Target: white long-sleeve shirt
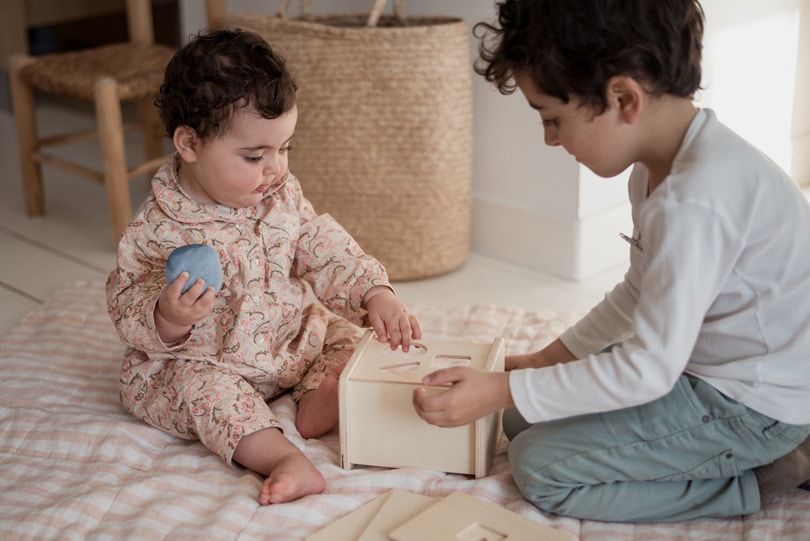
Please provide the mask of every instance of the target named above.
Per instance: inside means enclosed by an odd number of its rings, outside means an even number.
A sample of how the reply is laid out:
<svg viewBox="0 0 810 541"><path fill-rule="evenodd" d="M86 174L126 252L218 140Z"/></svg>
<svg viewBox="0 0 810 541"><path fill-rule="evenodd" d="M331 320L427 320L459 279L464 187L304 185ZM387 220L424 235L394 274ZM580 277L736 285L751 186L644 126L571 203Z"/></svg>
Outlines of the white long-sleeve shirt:
<svg viewBox="0 0 810 541"><path fill-rule="evenodd" d="M688 130L666 180L647 197L648 171L636 163L628 184L634 226L629 269L625 277L591 312L559 338L579 360L546 368L511 371L510 388L518 410L530 423L639 405L666 395L683 372L702 378L729 397L775 419L792 424L810 424L810 206L794 182L773 162L718 121L712 110L699 110ZM608 352L593 354L616 342L621 344Z"/></svg>

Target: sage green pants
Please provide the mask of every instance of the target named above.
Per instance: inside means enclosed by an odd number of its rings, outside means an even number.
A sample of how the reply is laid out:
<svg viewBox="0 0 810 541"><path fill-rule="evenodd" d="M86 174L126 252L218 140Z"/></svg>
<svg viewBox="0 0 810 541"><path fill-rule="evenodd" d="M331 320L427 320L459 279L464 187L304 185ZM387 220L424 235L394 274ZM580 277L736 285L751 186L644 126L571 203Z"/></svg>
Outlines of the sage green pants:
<svg viewBox="0 0 810 541"><path fill-rule="evenodd" d="M772 461L790 452L810 434L810 425L792 425L776 421L726 397L705 381L683 375L669 394L648 404L614 411L534 424L527 423L515 409L504 412L504 429L510 440L509 459L515 483L528 500L543 511L585 519L637 522L679 521L705 516L730 516L757 512L760 507L758 488L752 469Z"/></svg>

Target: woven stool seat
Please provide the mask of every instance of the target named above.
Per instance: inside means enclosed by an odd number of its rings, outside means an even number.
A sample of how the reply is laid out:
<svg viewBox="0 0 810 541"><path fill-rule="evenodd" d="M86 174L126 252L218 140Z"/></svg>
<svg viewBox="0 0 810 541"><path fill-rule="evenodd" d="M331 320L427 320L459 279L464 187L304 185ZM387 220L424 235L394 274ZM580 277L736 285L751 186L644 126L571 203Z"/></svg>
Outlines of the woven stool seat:
<svg viewBox="0 0 810 541"><path fill-rule="evenodd" d="M103 78L113 78L117 83L120 100L129 100L149 94L156 94L163 79L163 71L174 53L174 48L158 44L118 43L85 50L53 54L37 58L36 61L22 68L24 77L35 87L47 92L90 101L94 100L95 82Z"/></svg>

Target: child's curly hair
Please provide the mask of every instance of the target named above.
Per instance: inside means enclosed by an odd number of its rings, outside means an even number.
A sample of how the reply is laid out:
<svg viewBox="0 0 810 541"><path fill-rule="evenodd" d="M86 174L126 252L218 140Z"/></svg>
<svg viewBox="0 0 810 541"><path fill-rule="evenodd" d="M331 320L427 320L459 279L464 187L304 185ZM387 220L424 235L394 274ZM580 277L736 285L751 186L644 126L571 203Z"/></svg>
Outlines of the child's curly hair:
<svg viewBox="0 0 810 541"><path fill-rule="evenodd" d="M282 58L276 54L262 37L254 33L237 29L227 29L201 32L177 52L166 67L164 80L156 101L167 134L171 138L179 126L191 127L202 140L218 137L226 132L236 109L245 108L252 110L264 118L277 118L287 112L294 106L297 87Z"/></svg>
<svg viewBox="0 0 810 541"><path fill-rule="evenodd" d="M633 76L653 95L669 94L692 98L700 87L704 13L698 0L504 0L498 4L497 23L478 23L473 30L480 41L475 71L497 86L501 93L508 94L515 91L514 73L527 73L540 90L567 103L572 95L604 112L607 105L605 93L608 80L615 75Z"/></svg>

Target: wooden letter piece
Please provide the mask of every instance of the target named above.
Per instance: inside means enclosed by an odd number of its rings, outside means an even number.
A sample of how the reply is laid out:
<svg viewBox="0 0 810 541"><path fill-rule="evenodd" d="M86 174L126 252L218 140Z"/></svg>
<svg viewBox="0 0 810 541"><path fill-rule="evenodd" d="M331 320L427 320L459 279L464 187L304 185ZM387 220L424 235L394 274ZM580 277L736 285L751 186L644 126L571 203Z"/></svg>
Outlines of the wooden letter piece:
<svg viewBox="0 0 810 541"><path fill-rule="evenodd" d="M454 492L390 533L390 538L396 541L422 541L426 539L439 541L573 541L573 536L562 531L543 524L463 492Z"/></svg>

